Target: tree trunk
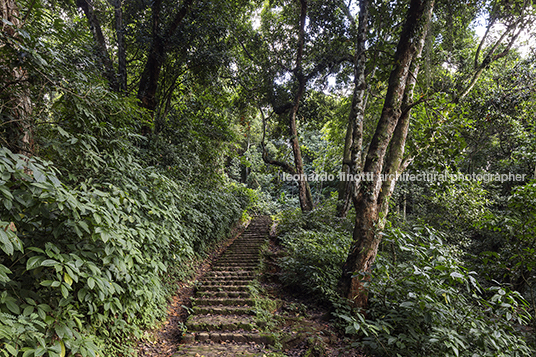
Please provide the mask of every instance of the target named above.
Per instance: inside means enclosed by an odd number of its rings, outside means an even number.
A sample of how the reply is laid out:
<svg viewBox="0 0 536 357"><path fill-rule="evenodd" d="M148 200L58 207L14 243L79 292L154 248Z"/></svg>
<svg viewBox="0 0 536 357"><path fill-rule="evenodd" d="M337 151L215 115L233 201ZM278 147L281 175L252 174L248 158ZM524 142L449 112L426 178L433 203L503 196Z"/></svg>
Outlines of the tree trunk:
<svg viewBox="0 0 536 357"><path fill-rule="evenodd" d="M167 40L173 35L194 2L194 0L185 0L181 8L175 16L165 31L161 34L160 27L160 15L162 4L162 0L154 0L152 7L153 20L152 27L152 41L145 66L140 81L137 95L141 102L141 106L153 112L157 106L157 100L156 95L158 87L158 82L162 66L166 57L167 45Z"/></svg>
<svg viewBox="0 0 536 357"><path fill-rule="evenodd" d="M91 0L77 0L77 6L82 8L87 19L92 33L95 40L95 52L101 66L102 66L103 76L107 79L111 89L116 92L119 91L119 85L113 63L108 51L100 23L95 13L93 4Z"/></svg>
<svg viewBox="0 0 536 357"><path fill-rule="evenodd" d="M119 90L125 92L127 89L127 77L126 54L125 35L125 31L123 25L122 0L114 0L113 4L114 6L114 10L115 26L117 41L118 70L118 86Z"/></svg>
<svg viewBox="0 0 536 357"><path fill-rule="evenodd" d="M291 111L289 117L290 140L293 151L296 175L298 175L299 197L301 209L305 212L310 211L314 208L311 191L303 167L302 157L299 143L296 123L296 119L299 106L305 90L306 79L303 73L302 64L305 36L305 28L307 9L307 0L300 0L300 18L298 42L298 49L296 59L296 66L294 72L298 82L298 88L294 99L294 103Z"/></svg>
<svg viewBox="0 0 536 357"><path fill-rule="evenodd" d="M300 146L299 143L296 122L296 118L300 100L303 95L305 84L303 77L299 81L299 88L295 98L295 104L289 116L289 123L291 139L290 140L293 152L295 167L295 171L298 176L299 198L302 211L305 212L312 211L314 207L311 191L303 168L303 164Z"/></svg>
<svg viewBox="0 0 536 357"><path fill-rule="evenodd" d="M6 83L2 89L2 100L6 103L5 106L7 115L1 115L4 123L0 123L0 130L4 125L6 144L12 151L29 157L33 155L36 149L32 133L33 127L31 120L32 105L28 85L28 75L26 70L20 65L13 66L11 63L7 63L4 59L0 59L0 64L11 67L11 71L6 71L8 77L1 80ZM18 7L14 0L0 0L0 19L3 20L0 25L2 31L9 37L16 38L18 37L16 29L24 26L19 19L19 12ZM15 48L16 51L23 50L19 48ZM8 25L5 21L9 22L13 25ZM5 45L0 42L0 46ZM14 41L16 47L17 41Z"/></svg>
<svg viewBox="0 0 536 357"><path fill-rule="evenodd" d="M420 53L419 47L426 35L432 12L434 0L412 0L406 18L394 58L394 65L390 75L386 96L382 112L368 151L363 171L371 177L370 181L362 182L354 202L356 213L356 219L352 244L349 255L343 267L343 272L339 285L340 290L351 302L354 307L364 309L367 305L368 300L367 291L364 283L370 279L371 267L376 257L381 237L379 233L383 230L385 222L385 213L380 200L383 184L381 174L385 165L391 164L386 159L386 154L402 115L405 114L402 104L407 85L412 83L408 79L412 63L415 63ZM395 145L402 145L391 149L397 151L396 157L405 145L405 138ZM400 134L404 132L405 123L400 123ZM398 140L394 139L393 144Z"/></svg>
<svg viewBox="0 0 536 357"><path fill-rule="evenodd" d="M369 0L361 0L360 3L358 34L354 59L354 87L351 107L348 119L348 124L343 157L342 172L346 178L348 174L354 175L360 171L362 159L363 133L363 126L366 102L366 78L365 74L366 60L366 46L369 4ZM349 211L353 196L357 188L356 181L342 179L340 183L339 194L338 212L337 213L339 217L345 217Z"/></svg>

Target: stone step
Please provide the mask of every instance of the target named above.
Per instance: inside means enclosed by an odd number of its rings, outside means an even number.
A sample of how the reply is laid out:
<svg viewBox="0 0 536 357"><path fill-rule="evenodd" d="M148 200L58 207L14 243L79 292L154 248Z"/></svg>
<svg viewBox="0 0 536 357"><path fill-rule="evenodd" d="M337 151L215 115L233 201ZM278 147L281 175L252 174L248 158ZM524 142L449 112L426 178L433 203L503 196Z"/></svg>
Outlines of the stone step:
<svg viewBox="0 0 536 357"><path fill-rule="evenodd" d="M237 259L230 259L226 258L226 259L216 261L214 265L223 265L236 266L251 265L255 266L259 264L260 260L258 259L243 259L245 260Z"/></svg>
<svg viewBox="0 0 536 357"><path fill-rule="evenodd" d="M260 259L259 254L251 255L240 254L242 255L235 254L237 255L231 255L223 256L217 261L231 261L235 262L250 261L259 261Z"/></svg>
<svg viewBox="0 0 536 357"><path fill-rule="evenodd" d="M196 333L187 333L183 336L183 340L187 343L191 343L195 341L204 342L212 341L217 343L222 342L251 343L262 345L274 345L276 340L274 335L266 333L244 333L222 332L198 332ZM206 354L203 356L210 356L210 354ZM236 355L228 355L232 357Z"/></svg>
<svg viewBox="0 0 536 357"><path fill-rule="evenodd" d="M254 311L251 307L247 306L215 306L206 305L202 306L193 306L193 315L203 315L207 314L214 315L253 315Z"/></svg>
<svg viewBox="0 0 536 357"><path fill-rule="evenodd" d="M222 285L202 285L197 288L198 291L225 291L229 292L233 291L242 292L249 292L249 290L247 286Z"/></svg>
<svg viewBox="0 0 536 357"><path fill-rule="evenodd" d="M203 281L202 285L217 286L233 285L238 286L246 286L250 284L252 280L253 279L236 279L236 276L235 278L231 278L227 279L223 278L211 280L207 280Z"/></svg>
<svg viewBox="0 0 536 357"><path fill-rule="evenodd" d="M206 291L198 290L196 293L196 297L201 298L201 297L206 298L249 298L251 293L247 292L235 291Z"/></svg>
<svg viewBox="0 0 536 357"><path fill-rule="evenodd" d="M225 258L227 259L222 259L215 262L215 265L223 265L225 264L233 266L238 265L246 264L247 265L259 265L260 261L260 259L246 259L242 260L238 259L231 259Z"/></svg>
<svg viewBox="0 0 536 357"><path fill-rule="evenodd" d="M248 261L258 261L260 260L260 256L258 253L252 254L231 253L222 255L217 261L221 261L230 260L237 262Z"/></svg>
<svg viewBox="0 0 536 357"><path fill-rule="evenodd" d="M206 357L265 357L269 352L264 350L263 345L249 345L227 344L215 345L212 343L202 343L198 342L194 345L184 345L180 346L177 352L173 357L177 356Z"/></svg>
<svg viewBox="0 0 536 357"><path fill-rule="evenodd" d="M238 285L247 285L254 279L254 275L243 275L239 276L229 275L216 275L210 276L205 278L204 280L199 283L199 285ZM232 283L236 282L239 284Z"/></svg>
<svg viewBox="0 0 536 357"><path fill-rule="evenodd" d="M254 270L259 267L259 264L243 264L221 263L216 263L212 268L217 271L223 271L228 270L226 271L245 270ZM237 269L237 268L241 268L242 269Z"/></svg>
<svg viewBox="0 0 536 357"><path fill-rule="evenodd" d="M189 318L186 324L188 330L193 331L235 331L240 330L253 331L257 328L254 317L250 315L194 315Z"/></svg>
<svg viewBox="0 0 536 357"><path fill-rule="evenodd" d="M211 271L204 276L204 280L212 280L220 278L224 279L235 278L238 280L250 279L256 275L257 274L251 271Z"/></svg>
<svg viewBox="0 0 536 357"><path fill-rule="evenodd" d="M258 256L259 254L259 247L241 247L234 250L230 250L225 254L223 254L223 256L236 255L245 255Z"/></svg>
<svg viewBox="0 0 536 357"><path fill-rule="evenodd" d="M257 332L260 326L255 321L254 299L251 298L248 285L257 277L261 259L260 249L266 244L270 231L270 221L269 217L254 218L244 233L233 242L213 265L211 271L206 273L202 280L197 283L196 297L191 299L192 303L192 314L186 323L188 331L183 337L183 341L187 345L182 345L175 356L202 356L206 357L227 356L231 357L242 356L264 356L270 352L263 346L275 344L276 338L271 334Z"/></svg>
<svg viewBox="0 0 536 357"><path fill-rule="evenodd" d="M213 271L226 271L230 272L237 271L249 271L254 270L258 267L256 266L230 266L232 267L226 266L213 266Z"/></svg>
<svg viewBox="0 0 536 357"><path fill-rule="evenodd" d="M216 306L253 306L255 302L253 299L247 298L192 298L192 304L196 306L203 306L207 305Z"/></svg>

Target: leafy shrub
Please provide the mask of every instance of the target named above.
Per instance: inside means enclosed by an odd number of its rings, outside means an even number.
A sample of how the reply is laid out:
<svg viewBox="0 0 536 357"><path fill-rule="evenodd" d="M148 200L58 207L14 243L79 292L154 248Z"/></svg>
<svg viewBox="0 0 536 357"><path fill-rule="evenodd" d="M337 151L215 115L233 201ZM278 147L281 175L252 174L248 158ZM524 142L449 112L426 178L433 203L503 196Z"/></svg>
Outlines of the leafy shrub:
<svg viewBox="0 0 536 357"><path fill-rule="evenodd" d="M337 282L341 275L341 268L345 260L345 254L348 250L351 239L349 236L335 231L327 231L319 232L313 231L299 230L285 236L283 241L283 245L288 255L280 259L279 264L283 271L281 278L282 282L288 286L303 288L308 292L315 294L325 300L335 295L336 286Z"/></svg>
<svg viewBox="0 0 536 357"><path fill-rule="evenodd" d="M197 191L187 185L174 181L151 168L143 168L131 158L128 167L115 167L116 173L108 182L89 178L75 189L62 183L57 169L51 164L36 158L28 159L2 148L0 152L0 194L2 198L0 209L0 279L0 353L6 356L35 355L63 356L67 353L94 356L101 354L116 355L125 349L125 342L134 334L139 336L141 329L150 325L165 314L167 293L164 282L172 267L182 266L208 249L211 243L226 236L231 224L238 219L247 203L247 197L236 198L233 189ZM175 273L186 275L189 269L184 268Z"/></svg>
<svg viewBox="0 0 536 357"><path fill-rule="evenodd" d="M338 315L347 321L346 333L366 333L361 343L380 356L533 356L534 350L527 345L523 335L514 328L527 323L529 317L526 311L527 304L519 294L504 287L492 287L484 290L477 281L477 272L466 270L459 258L459 252L444 243L440 233L425 226L417 226L406 232L396 229L388 230L382 244L383 251L377 256L372 280L369 286L369 307L366 320L361 316L353 314L351 318L347 312Z"/></svg>
<svg viewBox="0 0 536 357"><path fill-rule="evenodd" d="M341 273L341 268L346 258L351 240L351 234L348 230L351 226L346 219L337 219L333 217L336 201L326 201L323 206L314 211L304 215L298 210L291 210L283 212L278 216L278 230L280 231L281 243L285 249L286 255L280 259L279 263L282 269L281 279L284 284L318 296L320 300L328 301L336 295L336 286Z"/></svg>
<svg viewBox="0 0 536 357"><path fill-rule="evenodd" d="M346 258L351 238L350 222L333 218L333 210L324 208L306 215L293 210L280 215L280 229L287 256L280 260L283 282L332 302L338 322L346 332L359 338L359 343L378 356L533 356L535 351L527 343L524 335L518 331L530 318L527 312L527 303L518 293L501 286L482 287L476 272L466 270L461 259L461 252L446 243L443 234L423 225L413 227L405 231L391 228L386 230L372 273L372 279L369 285L369 306L366 316L352 311L344 300L337 296L335 289L342 266Z"/></svg>

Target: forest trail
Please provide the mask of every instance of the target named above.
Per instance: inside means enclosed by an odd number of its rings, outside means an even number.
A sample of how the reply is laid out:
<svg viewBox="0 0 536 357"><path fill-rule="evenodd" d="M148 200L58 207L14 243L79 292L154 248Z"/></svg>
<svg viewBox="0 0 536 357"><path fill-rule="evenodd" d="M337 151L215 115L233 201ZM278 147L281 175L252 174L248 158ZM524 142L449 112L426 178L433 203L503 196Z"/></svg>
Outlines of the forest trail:
<svg viewBox="0 0 536 357"><path fill-rule="evenodd" d="M248 285L255 281L260 264L260 248L267 243L271 224L271 219L265 215L254 219L243 233L231 244L197 285L196 293L192 301L193 306L192 313L186 324L188 331L183 337L185 344L180 347L178 353L174 356L262 356L266 353L265 346L275 343L272 335L259 332L260 328L255 321L254 310L255 302L250 293Z"/></svg>

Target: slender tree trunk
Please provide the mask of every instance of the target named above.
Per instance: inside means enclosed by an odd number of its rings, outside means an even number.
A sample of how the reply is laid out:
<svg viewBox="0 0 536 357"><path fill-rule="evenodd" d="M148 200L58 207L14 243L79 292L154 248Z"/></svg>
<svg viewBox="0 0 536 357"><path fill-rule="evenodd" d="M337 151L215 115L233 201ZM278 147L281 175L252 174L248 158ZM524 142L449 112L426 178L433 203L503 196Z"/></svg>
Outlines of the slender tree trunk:
<svg viewBox="0 0 536 357"><path fill-rule="evenodd" d="M125 32L123 24L122 0L114 0L113 4L114 6L114 10L115 26L117 41L118 70L118 86L119 90L123 92L127 90L127 74L126 57Z"/></svg>
<svg viewBox="0 0 536 357"><path fill-rule="evenodd" d="M140 100L143 107L152 111L156 110L157 104L157 100L156 96L158 87L158 82L160 75L162 66L165 60L167 48L167 42L171 36L173 36L176 30L192 6L195 0L185 0L183 4L165 31L160 31L160 15L162 8L162 0L154 0L152 7L153 20L152 23L152 41L145 66L140 81L137 95Z"/></svg>
<svg viewBox="0 0 536 357"><path fill-rule="evenodd" d="M108 51L105 38L103 34L101 26L96 14L92 0L77 0L77 6L82 8L87 19L92 33L95 40L95 53L102 67L104 77L107 79L111 89L116 92L119 91L120 86L119 85L113 63Z"/></svg>
<svg viewBox="0 0 536 357"><path fill-rule="evenodd" d="M296 123L296 119L299 106L305 90L306 80L303 73L302 64L305 36L305 28L307 9L307 0L300 0L300 18L298 42L298 49L296 59L296 65L294 73L298 81L298 89L294 99L294 103L289 116L289 126L291 139L290 140L293 151L296 174L299 175L298 183L299 189L299 198L302 211L310 211L314 208L311 191L304 171L302 157L299 143Z"/></svg>
<svg viewBox="0 0 536 357"><path fill-rule="evenodd" d="M3 87L2 95L3 105L2 112L7 113L0 117L6 122L0 124L0 129L4 126L7 146L14 152L22 154L28 157L32 156L35 152L36 148L32 133L33 125L31 118L32 106L28 84L28 75L26 70L20 65L14 66L10 63L5 63L5 59L0 59L0 65L12 67L10 71L6 71L9 78L5 78L5 82L10 84ZM7 37L16 39L18 36L16 30L24 25L20 20L18 6L14 0L0 0L0 27ZM11 23L9 26L4 20ZM13 41L17 47L17 41ZM5 45L0 42L0 46ZM16 50L23 50L16 48Z"/></svg>
<svg viewBox="0 0 536 357"><path fill-rule="evenodd" d="M426 33L417 41L416 46L415 54L410 66L410 71L406 83L405 91L402 100L402 112L395 129L390 145L383 172L384 179L378 200L380 207L380 214L383 218L387 217L389 205L389 200L393 194L398 177L405 169L407 166L403 165L403 161L407 136L409 129L411 108L413 104L413 95L420 67L420 61L426 38ZM425 19L428 23L430 21Z"/></svg>
<svg viewBox="0 0 536 357"><path fill-rule="evenodd" d="M369 0L361 0L360 3L358 34L354 59L354 87L351 107L348 119L348 124L343 157L342 172L344 178L349 174L354 175L360 171L363 141L363 126L366 102L366 80L365 71L366 63L365 46L367 37ZM357 181L347 180L342 179L340 183L339 193L338 214L339 217L345 217L350 209L353 195L356 189Z"/></svg>
<svg viewBox="0 0 536 357"><path fill-rule="evenodd" d="M354 307L361 308L366 308L368 300L367 291L364 284L370 277L371 267L376 257L381 237L380 232L384 229L385 218L380 200L383 184L381 176L385 165L391 164L386 159L386 154L401 117L404 113L402 104L407 85L412 83L408 79L412 63L417 60L420 53L419 47L426 35L433 8L434 0L412 0L406 18L395 55L393 69L390 75L384 106L368 151L363 171L371 180L362 182L354 201L356 212L356 221L353 236L353 242L347 259L343 267L343 272L339 285L340 290L351 302ZM397 151L393 158L398 155L401 147L391 149ZM403 132L404 123L401 123L399 133ZM399 142L404 148L405 138Z"/></svg>

